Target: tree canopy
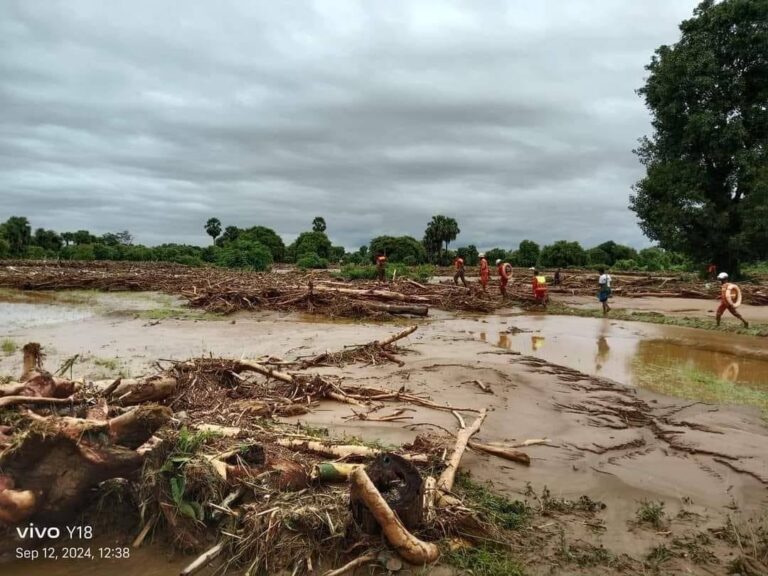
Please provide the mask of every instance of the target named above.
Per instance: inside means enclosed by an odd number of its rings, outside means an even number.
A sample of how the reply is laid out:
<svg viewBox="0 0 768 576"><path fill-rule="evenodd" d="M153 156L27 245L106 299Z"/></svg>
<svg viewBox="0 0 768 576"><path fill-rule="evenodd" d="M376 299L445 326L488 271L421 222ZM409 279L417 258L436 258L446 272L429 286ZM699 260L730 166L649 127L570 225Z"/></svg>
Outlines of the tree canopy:
<svg viewBox="0 0 768 576"><path fill-rule="evenodd" d="M312 231L317 232L326 232L326 220L322 217L318 216L313 219L312 226Z"/></svg>
<svg viewBox="0 0 768 576"><path fill-rule="evenodd" d="M370 245L370 251L365 251L373 257L380 254L386 255L390 261L417 264L422 263L426 261L426 252L424 246L414 238L410 236L379 236L371 240Z"/></svg>
<svg viewBox="0 0 768 576"><path fill-rule="evenodd" d="M647 68L650 74L645 85L639 91L652 115L653 135L642 139L636 152L646 169L646 176L635 185L629 206L637 215L643 232L663 248L683 252L700 263L713 262L737 275L741 260L763 256L768 246L768 66L768 0L706 0L695 9L693 17L680 24L681 38L676 45L659 47Z"/></svg>
<svg viewBox="0 0 768 576"><path fill-rule="evenodd" d="M539 262L541 266L548 267L571 267L582 266L587 263L587 256L585 251L578 242L572 242L561 240L550 245L544 246L541 251Z"/></svg>
<svg viewBox="0 0 768 576"><path fill-rule="evenodd" d="M442 215L435 215L428 224L424 236L423 243L428 255L431 260L440 260L443 253L443 245L446 252L450 242L456 239L460 231L457 221L453 218Z"/></svg>
<svg viewBox="0 0 768 576"><path fill-rule="evenodd" d="M214 244L217 237L221 234L222 228L221 221L217 218L213 217L213 218L208 219L204 227L207 234L212 237Z"/></svg>

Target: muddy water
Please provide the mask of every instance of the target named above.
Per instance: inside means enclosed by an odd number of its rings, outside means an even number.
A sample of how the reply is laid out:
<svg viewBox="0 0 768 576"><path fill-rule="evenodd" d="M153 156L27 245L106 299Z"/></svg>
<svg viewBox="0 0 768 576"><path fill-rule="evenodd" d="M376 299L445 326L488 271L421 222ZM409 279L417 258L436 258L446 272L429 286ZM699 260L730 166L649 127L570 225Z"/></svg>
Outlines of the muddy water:
<svg viewBox="0 0 768 576"><path fill-rule="evenodd" d="M462 332L500 348L538 357L588 373L610 378L625 383L638 384L637 366L649 365L692 368L729 381L768 389L768 347L764 339L760 338L668 326L575 317L538 315L529 316L492 317L455 321Z"/></svg>

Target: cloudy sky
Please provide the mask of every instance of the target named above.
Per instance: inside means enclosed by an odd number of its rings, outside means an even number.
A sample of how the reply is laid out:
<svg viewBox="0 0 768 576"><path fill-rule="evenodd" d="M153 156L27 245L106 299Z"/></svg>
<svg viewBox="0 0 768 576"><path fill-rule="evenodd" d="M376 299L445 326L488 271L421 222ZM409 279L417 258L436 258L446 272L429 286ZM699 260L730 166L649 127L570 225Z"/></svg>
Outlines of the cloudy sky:
<svg viewBox="0 0 768 576"><path fill-rule="evenodd" d="M308 227L315 214L325 216L332 241L353 249L379 234L409 234L419 238L433 213L456 217L462 231L456 244L514 247L524 237L543 242L564 238L591 245L610 239L640 246L647 244L627 207L630 187L643 173L632 151L638 137L650 131L648 112L633 91L644 83L645 66L656 46L677 41L679 21L690 16L697 0L466 0L387 0L307 2L218 1L3 0L0 4L0 222L11 215L26 215L34 227L102 232L129 229L141 243L208 243L201 226L209 216L218 216L225 225L267 225L289 240Z"/></svg>

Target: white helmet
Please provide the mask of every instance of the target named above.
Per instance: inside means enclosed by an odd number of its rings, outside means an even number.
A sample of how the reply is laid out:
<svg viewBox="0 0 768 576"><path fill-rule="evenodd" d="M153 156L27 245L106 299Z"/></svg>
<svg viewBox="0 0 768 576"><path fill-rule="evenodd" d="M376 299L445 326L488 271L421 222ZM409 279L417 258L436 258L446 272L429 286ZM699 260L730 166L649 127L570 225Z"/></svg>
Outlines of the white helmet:
<svg viewBox="0 0 768 576"><path fill-rule="evenodd" d="M495 262L496 266L497 265L501 263L501 259L497 259Z"/></svg>
<svg viewBox="0 0 768 576"><path fill-rule="evenodd" d="M479 258L485 258L485 253L483 252L478 254Z"/></svg>
<svg viewBox="0 0 768 576"><path fill-rule="evenodd" d="M717 278L720 280L724 280L728 278L729 277L727 273L726 272L722 272L718 274Z"/></svg>

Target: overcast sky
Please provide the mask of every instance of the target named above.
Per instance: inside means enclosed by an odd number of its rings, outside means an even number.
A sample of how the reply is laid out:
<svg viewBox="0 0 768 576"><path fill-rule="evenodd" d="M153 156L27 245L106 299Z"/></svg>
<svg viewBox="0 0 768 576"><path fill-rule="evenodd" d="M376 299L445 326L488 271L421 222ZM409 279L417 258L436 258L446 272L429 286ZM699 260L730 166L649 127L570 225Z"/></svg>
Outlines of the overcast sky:
<svg viewBox="0 0 768 576"><path fill-rule="evenodd" d="M514 247L524 237L543 242L559 239L578 240L588 246L610 239L640 246L647 244L627 207L630 187L643 173L632 151L639 136L650 132L649 116L634 90L642 85L653 49L679 39L678 23L691 15L696 0L488 0L275 2L263 0L207 1L3 0L0 4L0 222L12 215L27 215L33 227L102 232L129 229L141 243L209 243L201 227L211 215L228 225L273 227L288 241L309 227L314 215L324 215L332 241L353 249L379 234L410 234L420 239L431 214L455 216L462 231L455 245Z"/></svg>

